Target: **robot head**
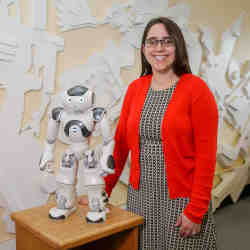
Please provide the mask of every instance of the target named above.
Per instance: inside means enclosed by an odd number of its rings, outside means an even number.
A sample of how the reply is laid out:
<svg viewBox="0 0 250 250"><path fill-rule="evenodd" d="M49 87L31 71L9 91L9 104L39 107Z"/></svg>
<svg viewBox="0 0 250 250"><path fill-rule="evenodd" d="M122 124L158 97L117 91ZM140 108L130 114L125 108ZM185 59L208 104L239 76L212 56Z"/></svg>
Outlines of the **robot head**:
<svg viewBox="0 0 250 250"><path fill-rule="evenodd" d="M65 108L67 110L75 112L83 112L87 110L93 106L95 102L95 95L92 91L85 87L80 85L77 85L69 89L62 93L62 101Z"/></svg>

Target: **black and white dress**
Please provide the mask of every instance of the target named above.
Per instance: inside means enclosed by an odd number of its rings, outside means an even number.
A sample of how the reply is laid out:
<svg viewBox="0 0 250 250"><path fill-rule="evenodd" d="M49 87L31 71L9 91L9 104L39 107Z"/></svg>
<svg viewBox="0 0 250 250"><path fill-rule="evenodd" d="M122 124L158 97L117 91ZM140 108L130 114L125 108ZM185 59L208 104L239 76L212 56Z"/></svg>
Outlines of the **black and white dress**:
<svg viewBox="0 0 250 250"><path fill-rule="evenodd" d="M140 125L140 164L141 168L140 185L138 190L134 190L130 184L128 188L128 195L127 208L128 210L144 217L144 224L140 226L139 241L139 249L158 250L164 249L173 250L216 250L216 230L214 225L213 218L210 211L205 215L202 224L201 233L191 237L184 238L179 235L179 228L175 226L178 216L182 213L189 201L189 198L179 198L172 200L169 197L168 191L164 157L161 139L161 125L164 114L176 85L174 85L168 89L155 91L151 87L148 92L141 116Z"/></svg>

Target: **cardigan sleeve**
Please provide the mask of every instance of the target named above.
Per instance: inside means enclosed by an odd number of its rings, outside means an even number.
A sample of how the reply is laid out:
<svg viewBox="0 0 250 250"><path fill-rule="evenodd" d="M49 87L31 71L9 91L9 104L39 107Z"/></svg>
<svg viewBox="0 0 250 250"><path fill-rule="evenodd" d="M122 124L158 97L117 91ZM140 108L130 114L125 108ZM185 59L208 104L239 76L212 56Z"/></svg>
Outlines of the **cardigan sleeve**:
<svg viewBox="0 0 250 250"><path fill-rule="evenodd" d="M214 97L212 93L204 82L201 79L201 90L192 97L191 112L191 118L193 129L193 137L195 148L195 164L193 184L189 203L183 213L192 221L196 223L202 223L202 219L208 209L211 198L211 193L213 182L216 161L217 141L218 119L218 109ZM195 88L192 93L196 93Z"/></svg>
<svg viewBox="0 0 250 250"><path fill-rule="evenodd" d="M105 188L108 195L109 197L111 194L112 190L116 184L121 174L126 162L128 156L129 150L127 143L127 131L126 129L129 112L130 101L132 92L131 87L131 83L126 93L123 103L121 112L116 130L115 135L115 142L113 154L115 165L115 173L111 174L106 177L105 178Z"/></svg>

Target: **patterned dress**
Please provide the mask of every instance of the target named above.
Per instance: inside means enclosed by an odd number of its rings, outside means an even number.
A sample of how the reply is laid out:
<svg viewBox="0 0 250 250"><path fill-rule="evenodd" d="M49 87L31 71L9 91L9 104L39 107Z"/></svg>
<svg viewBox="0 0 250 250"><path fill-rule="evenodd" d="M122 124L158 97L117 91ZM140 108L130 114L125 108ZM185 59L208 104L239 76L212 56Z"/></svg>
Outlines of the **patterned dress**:
<svg viewBox="0 0 250 250"><path fill-rule="evenodd" d="M209 250L216 250L216 231L211 213L211 209L204 217L201 229L201 233L191 237L184 238L179 235L179 228L175 226L178 216L182 213L189 201L189 198L179 198L172 200L169 197L166 174L164 157L161 140L161 125L164 114L176 85L171 86L173 87L163 90L157 91L150 88L148 92L141 116L140 125L140 164L141 168L140 185L138 190L134 190L130 184L128 188L128 195L127 208L128 210L144 217L144 224L140 227L139 240L139 249L158 250Z"/></svg>

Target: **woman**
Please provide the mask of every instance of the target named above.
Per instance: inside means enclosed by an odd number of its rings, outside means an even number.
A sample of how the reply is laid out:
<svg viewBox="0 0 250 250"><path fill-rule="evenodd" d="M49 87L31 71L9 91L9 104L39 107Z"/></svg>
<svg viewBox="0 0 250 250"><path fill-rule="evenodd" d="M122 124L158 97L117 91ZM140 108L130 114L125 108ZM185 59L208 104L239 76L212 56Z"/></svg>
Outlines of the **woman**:
<svg viewBox="0 0 250 250"><path fill-rule="evenodd" d="M148 249L152 250L161 249L216 249L216 234L211 213L209 208L216 158L218 112L214 98L207 86L201 79L191 74L184 38L178 26L172 21L164 17L153 19L147 24L143 36L141 50L142 70L141 77L130 84L127 91L116 132L114 153L115 167L115 174L106 177L106 190L109 195L120 176L127 158L129 151L131 151L131 162L127 206L129 210L144 217L144 223L140 230L140 249Z"/></svg>

